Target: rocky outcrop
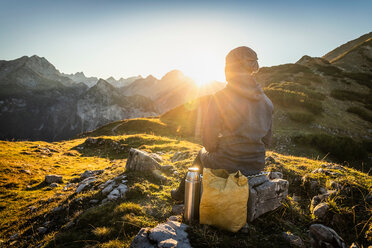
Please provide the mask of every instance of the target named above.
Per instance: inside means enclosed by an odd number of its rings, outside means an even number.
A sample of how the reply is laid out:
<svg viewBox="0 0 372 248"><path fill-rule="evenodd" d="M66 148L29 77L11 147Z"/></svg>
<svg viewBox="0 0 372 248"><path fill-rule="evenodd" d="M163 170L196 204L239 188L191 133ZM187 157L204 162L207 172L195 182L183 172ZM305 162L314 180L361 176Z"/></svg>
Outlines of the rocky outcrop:
<svg viewBox="0 0 372 248"><path fill-rule="evenodd" d="M281 201L287 197L289 184L288 181L280 178L283 175L280 173L271 173L267 175L263 174L258 176L250 177L249 180L249 190L248 209L247 220L252 221L260 216L265 213L273 210L277 208L281 205Z"/></svg>
<svg viewBox="0 0 372 248"><path fill-rule="evenodd" d="M344 241L333 229L328 227L321 224L312 224L309 229L310 231L309 236L310 234L311 247L314 248L328 247L331 248L345 248L347 247Z"/></svg>
<svg viewBox="0 0 372 248"><path fill-rule="evenodd" d="M168 220L166 223L160 224L154 228L150 229L151 228L142 228L133 240L130 247L133 248L149 248L166 247L191 248L190 241L189 243L188 235L186 231L187 225L176 221Z"/></svg>

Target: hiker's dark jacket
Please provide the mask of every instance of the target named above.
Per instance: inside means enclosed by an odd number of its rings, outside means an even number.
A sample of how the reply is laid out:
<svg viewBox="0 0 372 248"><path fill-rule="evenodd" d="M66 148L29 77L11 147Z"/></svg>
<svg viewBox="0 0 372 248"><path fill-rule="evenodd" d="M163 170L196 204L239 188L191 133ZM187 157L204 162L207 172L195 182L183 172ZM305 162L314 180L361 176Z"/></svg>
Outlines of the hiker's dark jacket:
<svg viewBox="0 0 372 248"><path fill-rule="evenodd" d="M226 87L213 95L209 103L202 127L203 145L205 148L200 153L200 158L204 167L211 168L220 168L228 170L231 173L239 170L245 175L251 175L259 172L265 167L265 146L270 145L272 134L272 120L273 106L271 101L264 93L260 85L251 77L236 82L230 83Z"/></svg>

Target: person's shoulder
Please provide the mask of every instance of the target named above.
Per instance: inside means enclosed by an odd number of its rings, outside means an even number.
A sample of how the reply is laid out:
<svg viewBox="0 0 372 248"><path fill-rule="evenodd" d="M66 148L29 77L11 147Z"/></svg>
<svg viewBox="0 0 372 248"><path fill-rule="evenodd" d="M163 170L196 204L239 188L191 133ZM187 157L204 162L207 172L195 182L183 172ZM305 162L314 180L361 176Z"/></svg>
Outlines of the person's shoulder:
<svg viewBox="0 0 372 248"><path fill-rule="evenodd" d="M274 110L274 106L272 102L268 96L264 93L263 94L263 98L262 98L265 103L271 110L272 111Z"/></svg>

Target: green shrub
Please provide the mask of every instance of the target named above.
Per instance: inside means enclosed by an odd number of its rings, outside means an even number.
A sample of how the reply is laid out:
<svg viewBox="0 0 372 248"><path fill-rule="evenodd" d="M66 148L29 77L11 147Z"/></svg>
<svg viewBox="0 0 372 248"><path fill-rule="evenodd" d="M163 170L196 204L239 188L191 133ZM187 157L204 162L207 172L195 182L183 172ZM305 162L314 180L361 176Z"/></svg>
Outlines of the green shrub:
<svg viewBox="0 0 372 248"><path fill-rule="evenodd" d="M124 202L115 208L115 213L121 213L119 214L126 213L133 213L137 215L143 215L144 213L142 207L138 204L131 202Z"/></svg>
<svg viewBox="0 0 372 248"><path fill-rule="evenodd" d="M367 102L368 100L369 94L364 94L352 91L342 90L332 90L331 94L330 94L333 98L344 101L350 101Z"/></svg>
<svg viewBox="0 0 372 248"><path fill-rule="evenodd" d="M319 100L309 98L307 95L301 92L297 92L278 88L279 89L273 88L265 88L264 90L266 95L276 104L278 104L284 107L300 106L305 108L311 112L315 114L319 114L323 111L322 104Z"/></svg>
<svg viewBox="0 0 372 248"><path fill-rule="evenodd" d="M325 99L325 95L312 89L311 90L309 86L307 86L294 82L283 82L279 83L273 83L269 85L269 88L282 89L284 89L292 91L304 93L306 95L310 98L313 98L319 100L323 100Z"/></svg>
<svg viewBox="0 0 372 248"><path fill-rule="evenodd" d="M323 65L317 64L313 66L315 66L316 70L327 75L338 77L342 77L343 73L343 71L337 67L332 65Z"/></svg>
<svg viewBox="0 0 372 248"><path fill-rule="evenodd" d="M289 112L288 115L290 119L296 122L303 123L307 124L313 122L315 120L315 116L313 114L298 112Z"/></svg>
<svg viewBox="0 0 372 248"><path fill-rule="evenodd" d="M369 104L365 104L364 107L367 109L372 111L372 104L368 103Z"/></svg>
<svg viewBox="0 0 372 248"><path fill-rule="evenodd" d="M358 107L349 107L347 110L347 112L352 113L357 115L364 120L371 122L372 122L372 115L365 110L365 109Z"/></svg>
<svg viewBox="0 0 372 248"><path fill-rule="evenodd" d="M296 64L286 64L282 65L269 67L262 67L256 75L258 79L263 78L259 81L265 85L269 85L271 83L285 81L295 81L301 84L305 85L309 85L313 82L318 83L322 82L322 80L318 75L313 73L308 67L302 65ZM269 75L269 77L266 76Z"/></svg>
<svg viewBox="0 0 372 248"><path fill-rule="evenodd" d="M313 146L321 151L325 153L329 153L333 157L339 161L343 162L344 161L356 161L366 159L368 154L364 146L360 143L355 141L349 137L333 136L325 134L310 134L308 135L303 135L297 136L293 139L296 144L308 145Z"/></svg>
<svg viewBox="0 0 372 248"><path fill-rule="evenodd" d="M364 85L370 88L372 88L372 78L371 74L363 73L345 72L343 73L343 77L346 77L351 79L355 81L359 84Z"/></svg>

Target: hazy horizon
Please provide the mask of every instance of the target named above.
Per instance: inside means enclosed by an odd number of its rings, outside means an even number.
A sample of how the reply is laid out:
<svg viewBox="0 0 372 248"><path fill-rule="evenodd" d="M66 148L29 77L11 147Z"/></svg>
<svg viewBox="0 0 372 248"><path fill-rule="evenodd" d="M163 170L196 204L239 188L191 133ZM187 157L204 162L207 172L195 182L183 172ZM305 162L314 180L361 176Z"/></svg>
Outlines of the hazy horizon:
<svg viewBox="0 0 372 248"><path fill-rule="evenodd" d="M227 3L220 1L190 1L186 3L179 1L73 1L53 2L40 0L34 1L2 1L0 3L0 59L12 60L25 55L29 56L36 55L44 57L64 73L84 72L86 76L125 78L140 75L144 77L151 74L159 79L172 69L177 69L199 82L204 82L212 80L224 81L224 60L227 53L235 47L244 45L253 48L258 54L260 66L269 66L287 63L294 63L304 55L321 56L344 43L372 31L372 17L369 12L372 6L371 1L330 1L326 3L319 1L293 1L256 3L249 1L234 1ZM352 12L354 18L347 18Z"/></svg>

